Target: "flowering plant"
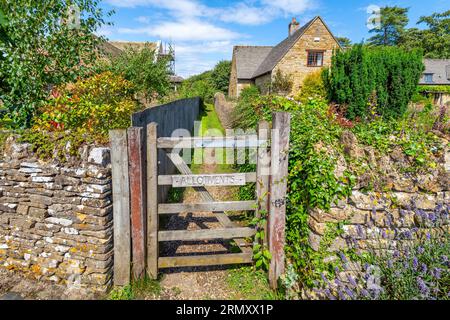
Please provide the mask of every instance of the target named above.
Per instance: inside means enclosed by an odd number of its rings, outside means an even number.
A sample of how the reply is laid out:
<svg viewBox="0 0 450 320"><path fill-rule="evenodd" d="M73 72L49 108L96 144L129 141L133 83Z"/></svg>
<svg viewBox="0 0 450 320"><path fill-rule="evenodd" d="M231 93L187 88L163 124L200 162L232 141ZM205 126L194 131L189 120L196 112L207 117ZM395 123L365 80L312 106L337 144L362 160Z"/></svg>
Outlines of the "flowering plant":
<svg viewBox="0 0 450 320"><path fill-rule="evenodd" d="M399 220L406 219L407 215L415 215L417 227L407 230L397 227L397 223L391 217L386 220L388 228L379 230L379 236L367 253L358 253L353 263L343 252L339 253L342 266L335 269L335 279L326 274L322 274L322 281L316 281L316 287L314 291L320 299L358 300L362 299L373 300L450 300L450 263L449 259L450 249L450 237L448 232L449 216L448 204L440 204L431 212L426 212L415 207L413 202L409 210L400 210L401 216ZM354 244L354 248L358 251L357 240L352 237L348 237L347 241Z"/></svg>

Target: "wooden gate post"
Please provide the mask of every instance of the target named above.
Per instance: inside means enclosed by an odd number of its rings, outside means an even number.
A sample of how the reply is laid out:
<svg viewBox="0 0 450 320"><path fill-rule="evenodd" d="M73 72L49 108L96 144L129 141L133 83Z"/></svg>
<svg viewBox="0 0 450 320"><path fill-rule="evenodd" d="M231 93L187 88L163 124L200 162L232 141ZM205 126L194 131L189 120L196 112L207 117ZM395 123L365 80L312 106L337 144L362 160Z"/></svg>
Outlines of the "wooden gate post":
<svg viewBox="0 0 450 320"><path fill-rule="evenodd" d="M261 218L263 215L268 218L269 212L269 187L270 165L270 154L268 150L268 145L267 143L262 146L258 145L257 160L257 170L256 193L257 206L256 215L257 218ZM258 128L258 141L269 141L269 136L270 128L269 123L265 121L260 121ZM265 237L264 242L267 243L267 223L264 230L265 232Z"/></svg>
<svg viewBox="0 0 450 320"><path fill-rule="evenodd" d="M111 154L112 171L113 205L114 243L114 284L117 286L124 286L130 283L131 246L130 223L129 181L128 163L127 134L126 130L110 130Z"/></svg>
<svg viewBox="0 0 450 320"><path fill-rule="evenodd" d="M146 249L145 245L146 223L146 172L144 150L144 132L143 128L136 127L128 128L128 145L129 167L130 191L131 224L132 248L132 272L135 279L140 279L145 273L145 257Z"/></svg>
<svg viewBox="0 0 450 320"><path fill-rule="evenodd" d="M158 275L158 257L159 253L158 244L158 226L159 222L158 215L158 161L157 138L157 123L152 123L147 126L147 271L150 278L157 279Z"/></svg>
<svg viewBox="0 0 450 320"><path fill-rule="evenodd" d="M286 200L288 169L289 143L290 133L290 113L277 112L273 114L271 160L270 198L270 207L268 221L268 233L269 249L272 256L269 271L269 281L271 288L276 289L278 286L278 280L285 271L285 252L284 254L285 238L286 206Z"/></svg>

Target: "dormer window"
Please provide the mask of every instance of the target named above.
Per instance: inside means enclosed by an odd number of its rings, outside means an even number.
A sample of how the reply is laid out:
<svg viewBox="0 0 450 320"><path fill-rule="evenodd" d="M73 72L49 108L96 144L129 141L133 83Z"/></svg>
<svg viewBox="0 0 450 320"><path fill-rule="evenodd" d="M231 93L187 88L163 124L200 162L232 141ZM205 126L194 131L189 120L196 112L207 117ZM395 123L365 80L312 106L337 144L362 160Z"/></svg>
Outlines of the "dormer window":
<svg viewBox="0 0 450 320"><path fill-rule="evenodd" d="M433 74L431 73L428 73L424 74L424 82L428 84L432 84L433 82Z"/></svg>

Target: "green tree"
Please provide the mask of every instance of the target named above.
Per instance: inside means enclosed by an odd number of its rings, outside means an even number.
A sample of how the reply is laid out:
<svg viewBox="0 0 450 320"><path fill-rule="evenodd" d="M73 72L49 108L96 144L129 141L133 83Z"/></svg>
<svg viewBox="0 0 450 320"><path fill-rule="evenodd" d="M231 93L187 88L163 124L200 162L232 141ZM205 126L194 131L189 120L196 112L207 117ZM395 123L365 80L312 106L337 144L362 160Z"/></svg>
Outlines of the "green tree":
<svg viewBox="0 0 450 320"><path fill-rule="evenodd" d="M381 8L381 24L380 28L376 28L369 31L376 34L368 40L369 45L374 45L381 46L379 45L392 46L397 45L400 37L403 32L409 21L408 14L409 8L402 8L397 6L391 7L388 6Z"/></svg>
<svg viewBox="0 0 450 320"><path fill-rule="evenodd" d="M414 48L419 48L423 49L425 57L430 58L450 58L450 10L442 13L435 13L430 16L422 16L418 22L418 24L426 24L428 29L421 30L414 28L406 30L402 35L400 39L400 46L407 49Z"/></svg>
<svg viewBox="0 0 450 320"><path fill-rule="evenodd" d="M159 58L155 59L156 55L154 48L149 44L145 44L143 48L128 48L120 55L111 61L108 68L115 73L121 75L127 80L133 83L137 89L138 93L143 94L147 101L151 101L158 98L164 97L170 90L171 86L170 82L168 65L169 61L165 58Z"/></svg>
<svg viewBox="0 0 450 320"><path fill-rule="evenodd" d="M337 37L336 39L343 48L348 48L352 46L352 42L349 38L345 37Z"/></svg>
<svg viewBox="0 0 450 320"><path fill-rule="evenodd" d="M215 67L212 71L211 78L213 84L216 90L217 90L226 94L228 93L229 84L231 72L231 61L220 61Z"/></svg>
<svg viewBox="0 0 450 320"><path fill-rule="evenodd" d="M0 5L4 13L8 17L8 22L4 28L10 40L2 49L2 53L5 59L0 61L0 78L4 79L6 86L0 93L0 98L4 103L15 127L28 127L33 116L38 113L39 108L48 96L51 86L73 81L87 73L97 58L100 38L93 36L94 32L105 23L103 10L99 6L100 0L42 0L38 1L20 0L13 1L2 1Z"/></svg>
<svg viewBox="0 0 450 320"><path fill-rule="evenodd" d="M366 120L372 117L373 113L390 118L397 118L405 112L413 95L417 90L417 85L424 69L422 53L418 50L408 51L395 47L368 47L356 44L352 49L337 51L333 57L331 68L323 73L324 81L330 100L339 104L342 112L351 120L357 119Z"/></svg>

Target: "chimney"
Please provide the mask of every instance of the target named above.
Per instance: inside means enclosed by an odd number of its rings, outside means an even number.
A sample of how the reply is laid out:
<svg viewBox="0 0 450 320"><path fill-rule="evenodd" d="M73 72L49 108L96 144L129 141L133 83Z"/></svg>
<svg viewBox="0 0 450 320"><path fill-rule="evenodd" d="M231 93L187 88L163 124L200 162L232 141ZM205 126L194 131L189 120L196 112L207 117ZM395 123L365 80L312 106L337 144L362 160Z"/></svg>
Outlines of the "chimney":
<svg viewBox="0 0 450 320"><path fill-rule="evenodd" d="M294 17L289 25L289 36L292 36L296 31L300 29L300 26L299 21L298 23L295 17Z"/></svg>

